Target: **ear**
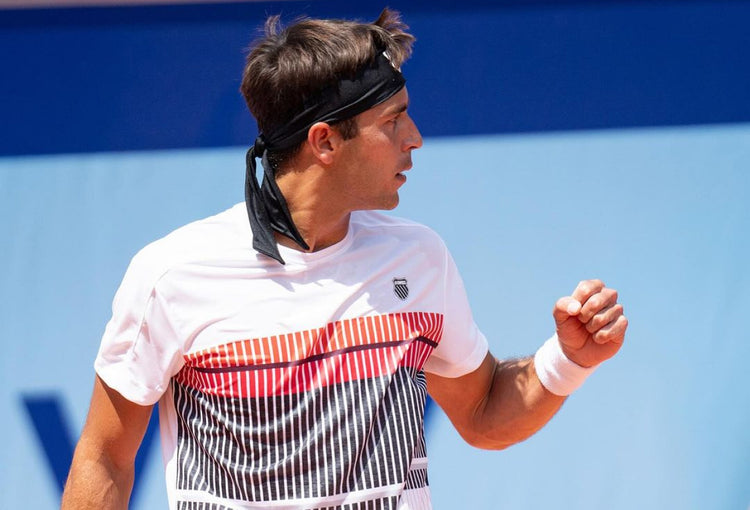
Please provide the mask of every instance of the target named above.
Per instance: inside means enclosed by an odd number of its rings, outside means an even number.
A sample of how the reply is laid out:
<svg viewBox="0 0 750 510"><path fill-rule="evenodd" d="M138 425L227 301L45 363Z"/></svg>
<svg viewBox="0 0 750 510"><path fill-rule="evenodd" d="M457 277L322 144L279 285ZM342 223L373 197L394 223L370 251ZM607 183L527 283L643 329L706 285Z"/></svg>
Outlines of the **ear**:
<svg viewBox="0 0 750 510"><path fill-rule="evenodd" d="M326 122L319 122L314 124L309 128L307 140L310 148L314 156L324 165L329 165L333 162L334 153L338 147L341 140L340 133Z"/></svg>

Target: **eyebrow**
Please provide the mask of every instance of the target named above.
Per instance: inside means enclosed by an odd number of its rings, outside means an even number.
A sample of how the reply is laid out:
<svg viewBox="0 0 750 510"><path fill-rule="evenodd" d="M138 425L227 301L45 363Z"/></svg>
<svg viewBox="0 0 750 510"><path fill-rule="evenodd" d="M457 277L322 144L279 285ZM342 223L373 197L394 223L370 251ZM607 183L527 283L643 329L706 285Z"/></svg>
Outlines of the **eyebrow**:
<svg viewBox="0 0 750 510"><path fill-rule="evenodd" d="M388 116L402 113L406 111L409 105L408 101L406 102L394 105L388 108L383 112L383 116Z"/></svg>

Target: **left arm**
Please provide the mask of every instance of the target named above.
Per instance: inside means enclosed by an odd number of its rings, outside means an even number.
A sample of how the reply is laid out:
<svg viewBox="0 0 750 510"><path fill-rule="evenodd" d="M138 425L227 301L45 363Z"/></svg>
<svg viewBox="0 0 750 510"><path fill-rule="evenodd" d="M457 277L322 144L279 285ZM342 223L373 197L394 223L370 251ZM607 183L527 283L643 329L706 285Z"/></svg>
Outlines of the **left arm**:
<svg viewBox="0 0 750 510"><path fill-rule="evenodd" d="M561 406L566 398L553 394L543 387L535 373L533 358L499 361L489 352L477 370L457 378L446 378L427 373L427 387L429 393L445 412L461 436L472 446L485 449L503 449L529 437L546 424Z"/></svg>
<svg viewBox="0 0 750 510"><path fill-rule="evenodd" d="M427 374L428 392L446 413L462 437L471 445L487 449L502 449L528 438L546 424L559 409L566 397L554 394L543 386L537 374L533 357L516 360L498 361L489 352L479 367L469 374L453 379ZM572 295L559 299L553 310L560 347L568 359L583 367L594 366L613 356L623 343L627 322L621 305L617 304L617 291L606 288L600 280L589 280L579 283Z"/></svg>

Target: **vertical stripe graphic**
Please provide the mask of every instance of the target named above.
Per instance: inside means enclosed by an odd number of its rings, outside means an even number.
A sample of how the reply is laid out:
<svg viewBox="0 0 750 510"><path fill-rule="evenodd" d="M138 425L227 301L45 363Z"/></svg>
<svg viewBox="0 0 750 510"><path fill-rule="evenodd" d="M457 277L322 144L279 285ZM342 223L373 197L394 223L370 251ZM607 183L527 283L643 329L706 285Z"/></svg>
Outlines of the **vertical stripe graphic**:
<svg viewBox="0 0 750 510"><path fill-rule="evenodd" d="M257 504L286 501L284 508L397 508L402 491L427 487L426 454L423 430L426 383L422 367L442 335L442 314L411 312L342 320L317 329L233 342L186 356L186 367L171 381L178 418L177 493L185 508L263 508Z"/></svg>

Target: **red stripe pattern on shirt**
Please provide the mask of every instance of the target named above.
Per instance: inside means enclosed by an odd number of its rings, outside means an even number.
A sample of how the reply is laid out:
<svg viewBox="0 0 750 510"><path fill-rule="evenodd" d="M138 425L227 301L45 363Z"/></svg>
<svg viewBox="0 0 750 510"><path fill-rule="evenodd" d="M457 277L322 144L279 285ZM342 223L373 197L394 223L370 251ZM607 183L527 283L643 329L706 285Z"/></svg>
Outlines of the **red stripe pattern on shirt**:
<svg viewBox="0 0 750 510"><path fill-rule="evenodd" d="M320 328L253 339L240 340L187 355L183 369L176 377L179 382L204 393L230 397L265 397L301 393L335 384L393 374L400 366L420 370L433 350L441 340L443 314L420 312L403 312L384 315L361 317L332 322Z"/></svg>

